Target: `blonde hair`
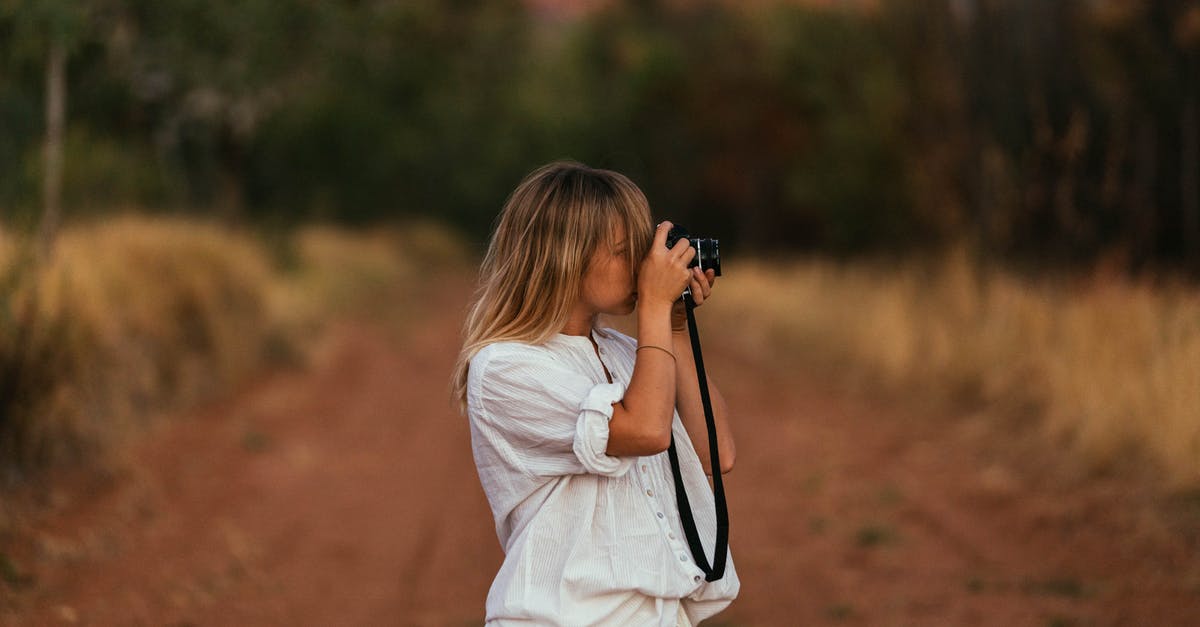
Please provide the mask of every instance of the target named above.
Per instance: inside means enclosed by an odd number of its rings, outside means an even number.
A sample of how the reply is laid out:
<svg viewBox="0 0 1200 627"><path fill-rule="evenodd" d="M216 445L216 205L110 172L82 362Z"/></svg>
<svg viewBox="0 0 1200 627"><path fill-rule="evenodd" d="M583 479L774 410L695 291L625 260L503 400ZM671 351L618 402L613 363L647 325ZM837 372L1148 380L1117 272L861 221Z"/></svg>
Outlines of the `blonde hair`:
<svg viewBox="0 0 1200 627"><path fill-rule="evenodd" d="M623 226L629 243L626 249L630 268L637 268L642 257L648 251L653 235L648 201L639 188L622 174L563 160L542 166L525 177L508 198L499 215L488 248L480 267L478 286L464 326L464 342L453 373L452 393L462 411L466 409L466 384L470 361L481 348L495 342L512 341L541 344L563 329L579 297L589 262L600 243L612 244L619 226Z"/></svg>

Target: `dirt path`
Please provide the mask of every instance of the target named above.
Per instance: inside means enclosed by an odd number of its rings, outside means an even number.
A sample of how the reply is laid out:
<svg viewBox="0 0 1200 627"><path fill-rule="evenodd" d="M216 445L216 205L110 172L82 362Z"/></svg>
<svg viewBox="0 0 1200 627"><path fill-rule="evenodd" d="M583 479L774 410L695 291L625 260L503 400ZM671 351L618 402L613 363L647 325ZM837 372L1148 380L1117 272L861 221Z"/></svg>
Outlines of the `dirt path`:
<svg viewBox="0 0 1200 627"><path fill-rule="evenodd" d="M33 579L29 585L0 586L0 625L480 625L486 589L502 557L470 456L467 428L446 402L445 385L466 293L463 280L444 282L406 325L342 323L331 328L308 369L268 375L229 400L172 422L141 439L113 477L58 479L48 491L46 512L30 532L1 546ZM931 416L835 391L730 344L706 338L706 359L737 414L738 466L729 477L732 545L744 588L741 598L712 625L1200 625L1200 557L1188 521L1157 516L1159 499L1134 482L1117 479L1079 481L1044 448L1032 447L980 419Z"/></svg>

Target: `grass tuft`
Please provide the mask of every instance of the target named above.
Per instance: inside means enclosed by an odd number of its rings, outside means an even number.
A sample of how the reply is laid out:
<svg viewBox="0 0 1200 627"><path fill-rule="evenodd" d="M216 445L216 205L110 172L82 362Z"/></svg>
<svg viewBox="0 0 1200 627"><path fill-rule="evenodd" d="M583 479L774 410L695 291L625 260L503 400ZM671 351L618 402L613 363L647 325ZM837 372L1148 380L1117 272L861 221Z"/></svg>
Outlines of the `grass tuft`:
<svg viewBox="0 0 1200 627"><path fill-rule="evenodd" d="M1164 470L1171 485L1200 486L1200 327L1200 290L1184 285L1100 276L1081 281L1021 279L1005 272L978 272L965 254L953 254L935 264L916 263L882 266L816 260L792 263L742 262L736 275L722 281L720 298L713 301L713 313L738 332L745 342L764 351L782 351L821 370L842 372L848 379L972 407L1014 421L1037 418L1048 439L1067 442L1092 467L1101 471L1125 459L1138 459Z"/></svg>
<svg viewBox="0 0 1200 627"><path fill-rule="evenodd" d="M850 619L855 616L854 608L850 604L844 603L837 603L826 608L826 616L833 621L838 622Z"/></svg>
<svg viewBox="0 0 1200 627"><path fill-rule="evenodd" d="M11 467L28 468L86 457L105 448L113 437L133 426L150 411L206 398L240 380L260 365L270 320L265 296L273 277L264 257L252 240L202 224L140 218L121 218L105 224L66 230L59 239L52 261L38 265L21 260L7 267L0 317L0 455Z"/></svg>
<svg viewBox="0 0 1200 627"><path fill-rule="evenodd" d="M858 546L868 548L894 544L899 541L899 536L895 529L889 525L871 524L859 528L855 535L855 541Z"/></svg>
<svg viewBox="0 0 1200 627"><path fill-rule="evenodd" d="M311 227L271 240L197 221L126 216L95 224L73 226L60 233L51 262L36 264L30 243L0 229L0 468L9 482L49 465L95 460L153 415L227 393L232 387L266 366L303 364L305 347L324 321L386 295L393 297L421 279L419 259L449 266L465 256L453 233L424 223L354 234L327 227ZM250 435L242 444L253 451L270 444L266 438Z"/></svg>
<svg viewBox="0 0 1200 627"><path fill-rule="evenodd" d="M31 587L34 583L34 577L20 569L17 565L7 554L0 552L0 582L2 582L11 589L17 589Z"/></svg>
<svg viewBox="0 0 1200 627"><path fill-rule="evenodd" d="M1055 596L1070 598L1084 598L1092 595L1093 591L1080 580L1072 577L1058 577L1041 580L1026 580L1021 588L1028 594L1033 594Z"/></svg>

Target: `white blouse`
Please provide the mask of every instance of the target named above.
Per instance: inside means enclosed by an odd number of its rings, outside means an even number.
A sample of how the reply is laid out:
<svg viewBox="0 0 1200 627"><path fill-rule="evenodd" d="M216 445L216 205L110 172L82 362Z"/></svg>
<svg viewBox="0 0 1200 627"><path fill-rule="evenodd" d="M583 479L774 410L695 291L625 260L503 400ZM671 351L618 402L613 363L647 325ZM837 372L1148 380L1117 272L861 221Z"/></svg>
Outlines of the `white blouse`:
<svg viewBox="0 0 1200 627"><path fill-rule="evenodd" d="M724 578L708 584L692 557L681 527L667 452L647 457L612 457L605 454L614 404L622 399L634 368L636 340L610 329L594 329L600 359L586 336L558 335L542 345L506 342L487 345L470 361L467 395L474 458L506 556L487 597L486 618L489 625L529 622L553 625L675 625L682 612L693 625L725 608L739 592L739 580L729 555ZM706 557L711 564L716 525L712 492L694 448L676 412L672 426L682 474ZM608 384L601 359L614 380Z"/></svg>

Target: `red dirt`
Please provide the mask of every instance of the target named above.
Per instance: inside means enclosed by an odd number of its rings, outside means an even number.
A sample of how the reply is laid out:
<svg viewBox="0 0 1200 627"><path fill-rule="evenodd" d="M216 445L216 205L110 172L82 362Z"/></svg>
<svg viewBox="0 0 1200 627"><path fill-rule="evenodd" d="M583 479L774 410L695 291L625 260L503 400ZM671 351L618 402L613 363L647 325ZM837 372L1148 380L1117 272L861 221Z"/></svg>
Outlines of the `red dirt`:
<svg viewBox="0 0 1200 627"><path fill-rule="evenodd" d="M347 321L329 327L308 368L269 374L225 401L165 422L124 450L117 472L101 477L53 477L37 496L15 495L16 506L32 512L0 545L32 583L0 583L0 625L480 625L486 591L502 557L472 462L467 427L449 405L445 392L467 290L460 280L445 282L401 324ZM1050 450L983 418L956 416L848 393L717 337L706 338L706 360L735 414L739 459L727 482L731 513L731 545L743 585L741 598L710 623L740 625L1200 625L1200 567L1193 512L1168 508L1147 482L1118 477L1084 479Z"/></svg>

